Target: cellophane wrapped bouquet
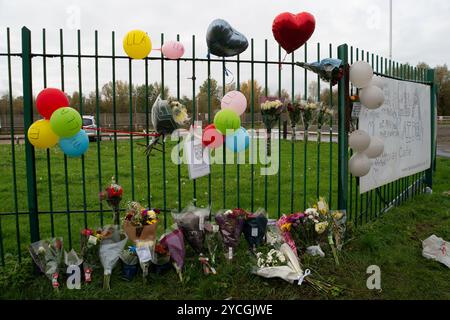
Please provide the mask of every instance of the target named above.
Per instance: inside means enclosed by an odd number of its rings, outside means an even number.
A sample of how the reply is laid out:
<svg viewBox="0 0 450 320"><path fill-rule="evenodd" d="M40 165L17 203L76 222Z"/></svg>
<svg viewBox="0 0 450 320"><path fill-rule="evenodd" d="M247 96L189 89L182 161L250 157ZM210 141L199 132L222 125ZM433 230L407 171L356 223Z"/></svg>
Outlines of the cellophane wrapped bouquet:
<svg viewBox="0 0 450 320"><path fill-rule="evenodd" d="M127 210L127 214L124 220L123 228L129 239L135 243L136 251L143 273L143 280L146 281L151 261L154 260L156 240L156 236L159 210L155 209L150 209L142 207L138 202L129 202Z"/></svg>
<svg viewBox="0 0 450 320"><path fill-rule="evenodd" d="M182 272L184 265L185 256L185 252L184 237L182 232L180 229L176 229L171 232L163 236L160 241L160 244L167 248L173 265L179 277L181 282L183 282Z"/></svg>
<svg viewBox="0 0 450 320"><path fill-rule="evenodd" d="M254 251L258 247L265 243L264 242L266 237L267 226L268 222L267 213L264 209L259 209L254 213L246 213L243 229L244 236L247 241L249 245L250 250Z"/></svg>
<svg viewBox="0 0 450 320"><path fill-rule="evenodd" d="M215 274L216 270L211 265L207 253L207 248L205 245L206 231L206 227L208 224L210 212L210 208L200 208L190 205L182 210L181 212L172 212L172 216L178 227L182 232L185 240L199 256L199 260L202 265L203 270L205 274Z"/></svg>
<svg viewBox="0 0 450 320"><path fill-rule="evenodd" d="M241 234L243 230L247 212L241 209L235 209L233 210L227 210L218 212L215 217L216 222L219 227L220 233L224 247L225 255L226 259L230 261L232 260L235 254L236 250L239 245Z"/></svg>
<svg viewBox="0 0 450 320"><path fill-rule="evenodd" d="M122 278L127 281L131 281L136 276L138 269L139 260L136 251L136 247L134 246L129 246L128 248L123 250L120 255L120 259L122 262Z"/></svg>
<svg viewBox="0 0 450 320"><path fill-rule="evenodd" d="M62 238L51 238L53 239L41 240L30 245L29 249L31 256L38 267L51 281L52 285L54 289L58 289L59 287L60 268L62 263L63 255L63 242Z"/></svg>
<svg viewBox="0 0 450 320"><path fill-rule="evenodd" d="M267 143L266 152L269 157L271 154L271 133L273 128L278 122L284 109L283 102L279 99L275 98L263 97L261 100L260 110L261 110L262 119L267 131Z"/></svg>
<svg viewBox="0 0 450 320"><path fill-rule="evenodd" d="M100 201L106 201L108 205L109 205L113 212L113 224L119 227L120 221L120 203L122 199L123 192L123 188L117 184L115 179L116 178L112 177L110 185L102 192L100 192L99 197Z"/></svg>
<svg viewBox="0 0 450 320"><path fill-rule="evenodd" d="M317 209L312 209L308 209L303 213L299 213L288 215L284 215L278 220L277 224L285 241L291 248L296 255L304 253L313 251L322 256L324 255L320 248L319 244L321 235L323 235L327 229L328 223L324 217L321 217Z"/></svg>
<svg viewBox="0 0 450 320"><path fill-rule="evenodd" d="M96 233L91 229L87 228L81 231L80 236L80 255L83 260L83 264L84 278L85 283L90 283L92 280L92 274L99 261L99 240Z"/></svg>
<svg viewBox="0 0 450 320"><path fill-rule="evenodd" d="M116 226L106 226L101 229L97 230L97 236L100 242L99 249L99 257L102 265L104 269L104 277L103 288L110 291L110 280L113 269L117 263L122 252L128 240L127 236Z"/></svg>
<svg viewBox="0 0 450 320"><path fill-rule="evenodd" d="M284 243L278 247L264 247L256 253L256 265L253 269L253 273L264 278L280 278L292 284L296 284L300 286L304 283L308 284L316 291L327 295L340 292L341 289L328 283L324 282L313 277L310 269L303 270L299 258L288 244Z"/></svg>

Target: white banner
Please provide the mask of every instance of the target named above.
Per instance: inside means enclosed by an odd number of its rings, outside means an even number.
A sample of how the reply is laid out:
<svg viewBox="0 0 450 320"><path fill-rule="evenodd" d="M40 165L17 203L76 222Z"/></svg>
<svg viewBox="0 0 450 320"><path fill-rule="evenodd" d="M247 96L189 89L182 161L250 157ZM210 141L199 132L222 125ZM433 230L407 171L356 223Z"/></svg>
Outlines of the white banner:
<svg viewBox="0 0 450 320"><path fill-rule="evenodd" d="M369 133L370 137L377 136L384 140L385 148L383 155L373 161L372 169L367 176L360 178L360 190L361 194L402 178L427 170L431 165L431 116L430 87L426 85L415 83L384 78L385 85L384 89L385 99L384 105L376 110L369 110L363 106L360 114L359 123L359 128Z"/></svg>

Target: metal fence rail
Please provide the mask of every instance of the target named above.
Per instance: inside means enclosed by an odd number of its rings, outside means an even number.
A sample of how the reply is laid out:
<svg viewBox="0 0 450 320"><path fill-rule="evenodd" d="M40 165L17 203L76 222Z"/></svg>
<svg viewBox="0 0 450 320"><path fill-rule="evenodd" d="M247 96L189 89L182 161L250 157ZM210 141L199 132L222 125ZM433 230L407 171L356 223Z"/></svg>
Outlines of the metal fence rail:
<svg viewBox="0 0 450 320"><path fill-rule="evenodd" d="M56 148L44 151L36 150L27 142L25 146L14 144L16 132L13 108L13 84L12 59L20 59L22 67L24 126L26 130L35 119L33 101L33 70L41 69L43 76L40 88L48 87L48 61L59 61L60 87L65 92L66 83L65 64L70 58L77 62L77 83L79 95L83 97L85 79L94 73L95 91L95 115L97 126L101 127L105 120L100 109L99 61L110 61L112 89L111 113L113 130L119 128L116 90L118 61L128 61L128 78L129 100L128 129L133 130L136 123L133 101L134 72L137 67L128 57L116 54L116 34L111 32L111 55L99 55L98 32L93 33L95 54L85 54L81 46L81 31L77 33L77 54L65 54L63 29L59 33L59 52L47 52L46 31L41 32L42 52L34 52L31 47L31 33L25 26L22 30L22 53L11 53L10 29L6 33L7 52L0 53L0 59L6 59L7 71L10 145L0 145L3 155L1 174L3 186L0 210L0 264L5 265L5 255L10 254L20 260L29 243L48 236L63 236L68 247L77 246L79 228L94 227L110 222L109 209L97 200L97 193L103 189L113 174L126 191L126 200L137 200L149 206L161 208L164 230L169 227L171 210L182 208L190 202L215 208L240 207L253 211L259 207L265 208L272 217L303 210L320 196L325 196L331 207L347 210L355 225L377 218L393 205L397 205L418 193L423 192L425 185L431 186L431 177L423 173L405 178L362 196L358 192L358 179L349 176L347 171L348 153L347 135L348 93L355 91L349 88L348 74L339 84L339 100L334 102L331 85L328 105L338 105L338 144L333 142L333 124L328 127L328 134L322 143L282 139L282 131L278 130L280 166L277 176L258 176L257 171L262 166L253 163L228 165L225 148L222 157L225 163L213 166L210 176L189 182L185 166L170 163L170 148L177 148L176 142L164 141L162 147L164 153L146 158L141 151L140 143L148 144L149 137L137 140L131 134L124 140L114 133L111 141L102 141L98 132L98 142L90 147L89 153L79 159L69 159ZM250 59L233 58L227 59L200 58L196 53L196 37L191 36L192 50L190 56L174 61L152 55L137 66L144 69L145 99L143 128L148 131L152 129L149 120L149 69L158 70L162 89L169 80L176 83L174 98L181 99L181 81L191 81L193 121L197 120L199 107L196 99L199 81L206 80L208 89L206 122L212 123L214 114L211 90L213 65L221 68L222 96L227 92L226 67L232 66L235 71L236 89L240 89L242 80L250 79L250 113L246 116L252 129L259 127L255 96L255 67L263 67L263 94L269 95L269 79L277 79L277 94L281 97L284 88L293 97L308 98L309 76L318 82L316 100L321 100L321 82L319 77L297 67L295 62L336 56L331 44L325 48L319 44L314 47L306 43L302 55L293 53L283 61L281 48L277 46L278 60L269 60L269 42L264 40L264 60L255 60L255 41L251 38L249 50ZM411 67L397 66L395 70L391 61L372 55L373 68L381 74L419 82L431 81L431 71L427 77L424 72ZM347 63L358 60L360 51L351 49L348 58L348 46L337 47L336 55ZM190 80L182 79L181 64L190 67ZM282 77L290 77L290 87L282 88ZM206 70L207 79L197 79L198 70ZM165 72L167 64L175 64L175 73ZM85 62L94 60L94 70L84 68ZM79 99L78 111L83 114L83 99ZM370 55L361 51L361 56L369 61ZM312 48L317 53L309 56ZM165 36L161 33L161 46ZM245 67L250 73L241 71Z"/></svg>

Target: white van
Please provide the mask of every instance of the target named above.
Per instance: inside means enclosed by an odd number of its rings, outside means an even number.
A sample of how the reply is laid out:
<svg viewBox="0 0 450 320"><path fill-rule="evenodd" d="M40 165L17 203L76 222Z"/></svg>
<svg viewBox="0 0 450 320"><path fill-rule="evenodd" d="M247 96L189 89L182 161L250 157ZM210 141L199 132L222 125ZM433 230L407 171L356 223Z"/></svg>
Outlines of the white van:
<svg viewBox="0 0 450 320"><path fill-rule="evenodd" d="M97 128L94 116L84 115L83 116L83 127L88 136L90 141L96 141L97 139L97 130L94 129L98 129ZM88 129L91 128L92 128L92 130Z"/></svg>

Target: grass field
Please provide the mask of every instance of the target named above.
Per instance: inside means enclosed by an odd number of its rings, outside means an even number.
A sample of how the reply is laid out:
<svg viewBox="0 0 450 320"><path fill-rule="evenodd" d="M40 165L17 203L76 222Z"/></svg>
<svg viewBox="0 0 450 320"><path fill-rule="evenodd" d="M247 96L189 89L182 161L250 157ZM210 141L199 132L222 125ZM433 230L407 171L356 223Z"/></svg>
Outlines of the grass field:
<svg viewBox="0 0 450 320"><path fill-rule="evenodd" d="M104 188L110 181L115 172L114 149L113 141L102 141L101 146L101 172L102 184L99 185L99 165L96 143L91 143L90 149L85 157L84 169L85 183L83 187L83 174L81 159L68 159L68 185L69 195L67 203L63 156L58 147L51 149L52 211L50 202L46 151L36 150L36 164L39 212L58 212L52 215L47 213L39 214L41 237L48 237L52 235L52 218L55 235L63 236L68 244L70 230L74 246L78 246L78 231L86 225L94 228L101 225L101 213L84 213L84 209L98 211L103 208L104 223L112 222L112 216L106 204L101 207L98 198L99 187ZM124 190L123 206L132 199L139 201L144 205L149 205L160 209L164 208L164 202L162 154L154 150L149 160L149 177L147 181L147 157L143 154L144 147L136 145L145 141L134 140L133 148L135 197L132 197L132 184L130 143L126 140L118 142L118 179ZM223 209L224 191L227 208L238 207L237 196L237 165L211 165L211 197L213 210ZM21 249L26 250L29 239L28 215L21 215L18 219L14 215L1 218L5 252L14 254L18 252L16 237L20 234ZM1 145L0 152L4 155L1 160L0 173L3 183L0 184L0 212L15 212L12 171L11 146ZM280 165L280 213L291 213L291 150L292 146L290 141L283 141L280 145L281 158ZM170 158L172 149L176 146L175 142L168 142L166 149L166 207L168 211L168 226L170 226L170 210L178 208L178 166L172 163ZM294 210L303 210L304 198L304 175L303 142L295 142L294 193ZM24 146L17 146L16 153L18 212L27 212L27 192L24 150ZM307 204L315 202L317 187L316 167L317 163L317 144L309 141L307 156ZM247 159L246 164L239 165L240 207L251 210L251 166ZM330 188L330 144L322 143L321 151L319 194L328 197ZM267 176L267 194L268 212L275 219L278 215L278 176ZM254 164L254 209L265 206L265 177L260 174L261 164ZM194 184L189 178L186 165L180 165L181 187L181 207L188 205L194 198ZM196 181L196 197L198 206L207 206L209 198L208 186L209 181L207 176ZM337 200L337 145L333 144L332 179L332 202ZM77 213L66 215L67 208ZM222 176L225 167L225 182ZM150 190L146 183L150 180ZM16 219L19 227L17 232Z"/></svg>
<svg viewBox="0 0 450 320"><path fill-rule="evenodd" d="M180 284L175 272L171 271L161 276L151 275L148 285L143 285L139 276L131 284L120 279L120 265L115 269L112 279L112 290L108 292L101 290L101 270L97 271L92 284L73 291L62 288L58 294L54 293L47 277L33 275L32 261L24 250L22 264L17 264L13 254L17 253L15 217L2 217L2 225L6 254L6 266L0 270L0 298L43 299L227 299L450 299L450 272L446 267L436 262L426 260L421 255L421 241L433 234L450 240L450 197L442 192L449 190L450 160L438 159L438 166L433 195L422 195L391 211L378 221L349 231L348 238L340 257L341 267L336 267L329 250L325 247L327 257L323 259L307 257L301 262L313 271L313 275L342 289L329 296L318 294L307 286L293 286L278 280L265 280L251 274L251 261L243 238L236 260L231 265L222 260L218 264L218 275L206 277L201 272L199 264L192 252L188 249L184 273L186 281ZM87 203L89 208L98 208L97 195L98 189L96 144L92 145L86 160L86 177ZM65 194L62 156L52 156L53 201L55 210L65 210ZM282 143L281 204L283 214L290 211L290 143ZM71 208L83 209L80 160L69 160ZM151 160L152 205L160 207L162 201L161 154L156 154ZM296 145L295 196L295 209L303 209L303 145L299 141ZM14 209L11 193L11 162L0 167L2 212ZM136 147L135 157L136 189L136 199L145 201L147 191L145 159ZM47 176L45 154L37 153L40 210L44 210L48 204ZM130 177L129 144L119 144L120 156L120 181L129 195ZM316 193L315 143L310 143L308 150L308 202L313 202ZM174 168L167 170L167 208L177 207L177 175L176 166L169 164ZM241 165L241 206L248 209L250 205L250 165ZM236 166L226 166L227 205L236 207ZM366 268L371 265L380 265L382 291L371 291L366 288ZM113 171L114 165L111 145L102 141L102 176L105 182ZM322 156L320 193L328 197L329 146L324 143ZM222 166L213 168L213 203L218 207L222 207ZM268 179L269 211L273 217L277 215L277 175ZM26 204L23 158L17 157L20 209L24 211ZM78 230L84 225L84 214L71 214L71 219L74 247L78 248ZM67 240L67 218L65 214L54 215L55 233ZM255 206L264 205L264 178L255 173ZM187 172L184 167L182 171L183 205L192 198L192 185L187 176ZM197 184L198 201L202 204L207 204L207 178ZM26 249L28 229L27 217L23 216L19 221L22 248ZM50 216L43 214L40 219L42 237L50 235ZM99 214L88 214L88 226L98 226L100 222ZM333 174L336 179L336 150L334 150ZM6 160L10 157L6 148L3 153Z"/></svg>

